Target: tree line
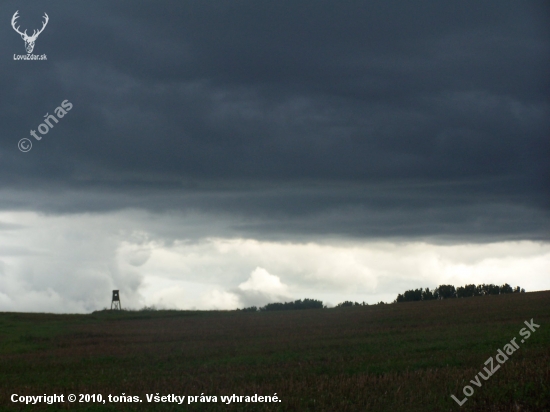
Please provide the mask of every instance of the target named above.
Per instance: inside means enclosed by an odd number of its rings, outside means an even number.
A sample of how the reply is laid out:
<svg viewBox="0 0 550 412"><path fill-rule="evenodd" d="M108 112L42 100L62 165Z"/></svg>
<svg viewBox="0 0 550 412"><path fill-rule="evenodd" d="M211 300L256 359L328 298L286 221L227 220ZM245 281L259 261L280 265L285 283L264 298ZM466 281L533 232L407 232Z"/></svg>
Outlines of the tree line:
<svg viewBox="0 0 550 412"><path fill-rule="evenodd" d="M495 295L511 293L525 293L525 289L518 287L512 288L507 282L501 286L491 284L484 284L478 285L470 284L456 288L452 285L440 285L432 291L428 288L413 289L405 291L403 294L398 294L396 300L391 303L401 302L443 299L490 295ZM262 307L253 306L236 310L246 312L269 311L294 310L309 309L319 309L326 308L320 300L304 298L306 299L289 302L283 302L269 303ZM370 306L364 302L361 303L349 301L344 301L335 307ZM386 304L381 300L377 305L381 305Z"/></svg>
<svg viewBox="0 0 550 412"><path fill-rule="evenodd" d="M432 291L428 288L413 289L405 291L403 294L399 294L394 302L401 302L429 300L470 297L474 296L495 295L511 293L524 293L525 289L519 287L513 288L506 282L504 285L500 286L492 284L483 284L479 285L471 284L456 288L452 285L440 285Z"/></svg>
<svg viewBox="0 0 550 412"><path fill-rule="evenodd" d="M266 311L294 310L309 309L319 309L324 308L323 302L318 300L305 298L306 299L300 300L302 299L291 302L283 302L269 303L264 306L259 308L255 306L248 307L243 309L236 309L238 310L247 312Z"/></svg>
<svg viewBox="0 0 550 412"><path fill-rule="evenodd" d="M337 304L336 307L343 307L362 306L369 306L369 304L364 302L364 301L361 303L349 301L344 301L344 302ZM379 302L374 305L381 305L386 304L382 301Z"/></svg>

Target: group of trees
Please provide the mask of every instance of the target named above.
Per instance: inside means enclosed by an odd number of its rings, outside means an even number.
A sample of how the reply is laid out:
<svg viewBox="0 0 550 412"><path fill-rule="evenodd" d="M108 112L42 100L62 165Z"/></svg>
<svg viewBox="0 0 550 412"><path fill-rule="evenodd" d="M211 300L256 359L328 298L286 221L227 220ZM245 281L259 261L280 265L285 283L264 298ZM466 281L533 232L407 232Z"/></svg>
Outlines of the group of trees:
<svg viewBox="0 0 550 412"><path fill-rule="evenodd" d="M269 303L264 306L259 308L256 306L247 307L242 309L236 309L239 311L249 312L266 311L292 310L307 309L317 309L326 308L321 301L313 299L307 299L302 300L297 300L293 302L277 303ZM345 301L339 304L335 307L368 306L368 303L363 302L361 303L349 301ZM382 300L376 305L381 305L385 304Z"/></svg>
<svg viewBox="0 0 550 412"><path fill-rule="evenodd" d="M323 308L323 302L318 300L305 298L307 299L301 300L297 300L293 302L289 302L279 303L281 302L267 304L264 306L259 308L255 306L248 307L240 310L243 311L249 311L253 312L260 311L270 311L289 310L312 309L318 309Z"/></svg>
<svg viewBox="0 0 550 412"><path fill-rule="evenodd" d="M338 304L336 307L343 307L362 306L368 306L368 303L365 303L364 301L361 303L349 301L345 301L343 302ZM382 305L385 304L382 300L378 304L378 305Z"/></svg>
<svg viewBox="0 0 550 412"><path fill-rule="evenodd" d="M477 285L471 284L456 288L452 285L441 285L431 291L429 288L421 289L407 290L403 294L399 294L394 302L401 302L458 298L488 295L495 295L511 293L524 293L525 289L518 287L512 288L507 282L501 286L491 284L485 284ZM293 302L275 303L269 303L262 307L253 306L236 310L246 312L269 311L316 309L326 308L321 301L307 298L302 300L297 300ZM337 307L368 306L365 302L360 303L349 301L345 301L338 304ZM385 304L381 300L378 305Z"/></svg>
<svg viewBox="0 0 550 412"><path fill-rule="evenodd" d="M409 290L397 296L395 302L401 302L427 300L467 297L489 295L496 295L510 293L524 293L526 290L517 286L513 289L509 284L505 283L504 285L500 286L492 284L485 284L477 285L471 284L456 288L452 285L441 285L432 291L429 288Z"/></svg>

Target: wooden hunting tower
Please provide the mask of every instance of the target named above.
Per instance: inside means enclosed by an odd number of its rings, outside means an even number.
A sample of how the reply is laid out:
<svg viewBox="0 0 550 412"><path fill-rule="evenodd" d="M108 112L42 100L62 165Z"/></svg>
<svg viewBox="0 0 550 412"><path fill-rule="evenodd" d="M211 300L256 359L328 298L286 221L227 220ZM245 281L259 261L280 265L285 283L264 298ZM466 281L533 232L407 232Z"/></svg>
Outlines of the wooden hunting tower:
<svg viewBox="0 0 550 412"><path fill-rule="evenodd" d="M112 297L111 310L115 309L116 310L121 310L121 305L119 295L119 290L113 290L112 295Z"/></svg>

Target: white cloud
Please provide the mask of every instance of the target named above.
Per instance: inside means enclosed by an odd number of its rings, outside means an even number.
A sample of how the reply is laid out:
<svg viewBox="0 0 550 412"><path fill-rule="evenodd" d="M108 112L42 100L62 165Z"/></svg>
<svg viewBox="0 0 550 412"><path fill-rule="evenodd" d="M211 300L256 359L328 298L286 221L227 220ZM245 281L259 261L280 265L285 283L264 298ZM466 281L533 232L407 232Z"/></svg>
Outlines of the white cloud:
<svg viewBox="0 0 550 412"><path fill-rule="evenodd" d="M278 276L272 275L265 269L258 266L250 275L249 279L245 282L241 283L237 288L244 292L256 292L263 293L267 295L276 296L290 297L289 289L287 285L283 284Z"/></svg>
<svg viewBox="0 0 550 412"><path fill-rule="evenodd" d="M265 269L257 266L254 271L252 271L248 280L240 284L234 293L239 297L241 305L245 307L254 306L262 306L268 303L288 301L292 300L292 295L288 286L282 282L278 276L272 275Z"/></svg>

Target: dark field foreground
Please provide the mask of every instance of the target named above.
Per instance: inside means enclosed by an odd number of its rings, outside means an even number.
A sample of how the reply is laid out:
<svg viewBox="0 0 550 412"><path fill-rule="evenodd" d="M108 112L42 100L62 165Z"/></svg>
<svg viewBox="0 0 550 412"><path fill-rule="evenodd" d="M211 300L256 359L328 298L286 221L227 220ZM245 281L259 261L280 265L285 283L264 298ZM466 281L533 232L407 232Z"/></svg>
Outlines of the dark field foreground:
<svg viewBox="0 0 550 412"><path fill-rule="evenodd" d="M173 311L110 313L103 312L90 315L64 315L0 313L0 410L41 410L45 409L183 411L191 410L237 411L550 411L550 291L542 292L359 307L278 312L179 312ZM51 406L43 403L32 406L10 402L11 395L54 395L89 394L139 396L143 403L63 403ZM515 336L519 347L487 381L480 379L481 388L471 383L489 357L493 357ZM147 403L146 394L217 396L218 402L170 403ZM221 403L220 395L253 395L272 396L276 393L282 403ZM531 319L540 326L523 344L519 332ZM450 398L451 393L462 401L464 385L470 385L475 392L461 408Z"/></svg>

